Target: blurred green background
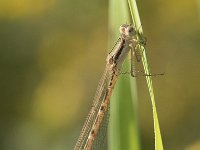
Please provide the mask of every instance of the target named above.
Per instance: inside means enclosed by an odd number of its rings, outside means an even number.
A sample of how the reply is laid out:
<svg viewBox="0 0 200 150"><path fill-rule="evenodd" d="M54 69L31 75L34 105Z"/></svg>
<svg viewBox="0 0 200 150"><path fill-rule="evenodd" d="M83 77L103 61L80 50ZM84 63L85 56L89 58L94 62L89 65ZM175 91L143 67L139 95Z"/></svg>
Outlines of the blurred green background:
<svg viewBox="0 0 200 150"><path fill-rule="evenodd" d="M85 1L77 0L71 1L65 0L0 0L0 94L1 98L0 103L0 150L70 150L73 148L90 107L99 80L104 68L106 55L108 48L108 2L105 0L89 0ZM200 15L200 0L167 0L169 1L160 0L144 1L138 0L138 7L145 35L147 38L147 56L149 60L152 73L158 73L165 72L165 76L153 78L155 91L157 108L163 140L164 147L168 150L199 150L200 148L200 78ZM138 77L139 107L139 123L142 149L150 150L154 148L154 142L152 112L146 81L144 77Z"/></svg>

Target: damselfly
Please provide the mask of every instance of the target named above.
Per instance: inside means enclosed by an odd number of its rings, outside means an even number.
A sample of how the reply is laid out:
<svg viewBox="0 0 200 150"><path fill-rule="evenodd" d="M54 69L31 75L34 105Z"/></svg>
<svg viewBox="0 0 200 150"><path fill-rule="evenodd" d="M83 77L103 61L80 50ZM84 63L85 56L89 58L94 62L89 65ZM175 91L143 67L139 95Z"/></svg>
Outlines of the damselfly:
<svg viewBox="0 0 200 150"><path fill-rule="evenodd" d="M103 74L98 86L91 109L85 122L80 135L76 144L74 150L83 150L81 149L87 150L94 149L93 145L99 133L99 131L102 125L103 119L105 119L105 114L107 113L109 106L109 104L113 89L117 80L117 79L121 72L120 71L123 63L129 52L131 51L131 58L133 61L135 57L137 62L140 62L141 57L140 53L137 48L139 43L137 39L137 33L135 29L132 25L124 24L120 26L120 36L118 40L114 46L112 50L108 55L106 61L106 67ZM137 71L133 65L131 68L131 75L133 76L137 76ZM144 72L143 75L145 75Z"/></svg>

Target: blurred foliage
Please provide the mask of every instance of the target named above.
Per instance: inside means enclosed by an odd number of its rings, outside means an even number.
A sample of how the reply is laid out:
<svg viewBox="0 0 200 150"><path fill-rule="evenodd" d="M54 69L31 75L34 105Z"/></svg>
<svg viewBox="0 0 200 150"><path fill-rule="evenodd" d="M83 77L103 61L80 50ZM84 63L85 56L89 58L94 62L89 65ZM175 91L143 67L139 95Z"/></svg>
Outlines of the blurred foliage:
<svg viewBox="0 0 200 150"><path fill-rule="evenodd" d="M71 149L75 143L89 109L97 85L105 64L107 45L108 4L107 1L97 1L89 0L85 1L77 0L71 1L67 0L37 0L33 1L29 0L0 0L0 69L1 67L0 80L1 97L0 106L0 150L58 150ZM181 149L196 150L200 149L200 132L199 128L200 124L199 114L200 96L199 87L200 77L200 61L199 57L200 53L199 49L200 45L199 10L199 2L194 0L172 1L174 0L162 1L155 0L151 1L137 1L145 35L147 38L147 54L151 67L151 71L155 73L165 72L164 77L154 77L154 84L157 108L165 149L177 150ZM153 149L154 145L152 115L151 105L148 93L146 82L143 77L138 77L139 107L142 149Z"/></svg>

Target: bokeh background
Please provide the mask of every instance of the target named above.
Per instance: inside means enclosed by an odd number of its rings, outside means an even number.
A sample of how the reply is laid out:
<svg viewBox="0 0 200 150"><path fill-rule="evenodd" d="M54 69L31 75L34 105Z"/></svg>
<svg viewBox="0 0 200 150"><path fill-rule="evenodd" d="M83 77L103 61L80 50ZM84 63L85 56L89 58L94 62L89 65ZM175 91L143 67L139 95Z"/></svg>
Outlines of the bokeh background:
<svg viewBox="0 0 200 150"><path fill-rule="evenodd" d="M104 0L89 0L85 1L79 0L4 0L0 0L0 119L0 150L72 150L89 109L100 77L103 71L105 64L105 60L108 48L108 1ZM164 147L168 150L200 150L200 51L200 0L167 0L169 1L160 0L144 1L138 0L138 6L145 36L147 37L147 54L150 64L152 72L156 73L165 72L165 75L161 77L153 77L157 108L163 140ZM142 149L150 150L154 148L154 142L152 112L150 100L145 79L142 77L138 77L139 109L139 123Z"/></svg>

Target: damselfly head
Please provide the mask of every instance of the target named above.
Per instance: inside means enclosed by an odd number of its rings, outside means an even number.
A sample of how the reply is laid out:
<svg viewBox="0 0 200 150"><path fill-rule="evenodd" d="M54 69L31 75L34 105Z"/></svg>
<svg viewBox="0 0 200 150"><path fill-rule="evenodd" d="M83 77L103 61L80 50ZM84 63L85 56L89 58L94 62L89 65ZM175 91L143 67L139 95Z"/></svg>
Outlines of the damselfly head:
<svg viewBox="0 0 200 150"><path fill-rule="evenodd" d="M136 35L136 31L134 27L132 25L124 24L122 25L121 25L119 30L120 30L121 35L124 37L129 37L130 38Z"/></svg>

